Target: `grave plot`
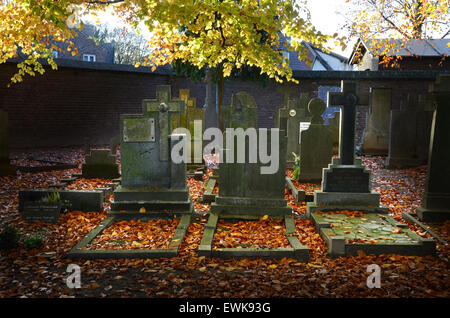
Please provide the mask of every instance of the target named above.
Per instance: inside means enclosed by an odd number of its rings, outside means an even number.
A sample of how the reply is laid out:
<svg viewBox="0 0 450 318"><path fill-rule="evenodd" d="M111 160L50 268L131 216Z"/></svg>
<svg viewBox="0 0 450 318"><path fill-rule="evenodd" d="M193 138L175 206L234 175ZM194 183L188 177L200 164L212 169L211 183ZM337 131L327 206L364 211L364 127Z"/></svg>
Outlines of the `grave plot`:
<svg viewBox="0 0 450 318"><path fill-rule="evenodd" d="M348 256L351 255L356 256L362 251L366 254L373 254L377 255L384 254L416 255L420 256L434 254L436 249L436 244L433 239L423 238L410 230L406 224L399 223L389 216L379 214L360 211L315 211L311 216L316 226L317 230L328 245L328 253L330 257Z"/></svg>
<svg viewBox="0 0 450 318"><path fill-rule="evenodd" d="M312 202L314 199L314 190L320 190L321 186L319 183L301 183L297 180L290 178L289 174L292 175L292 173L288 173L288 176L286 178L286 187L289 192L293 195L295 202Z"/></svg>
<svg viewBox="0 0 450 318"><path fill-rule="evenodd" d="M173 147L186 141L181 134L170 135L172 122L170 117L174 114L183 113L185 108L185 101L175 101L171 99L171 86L158 86L156 93L157 100L143 100L143 113L139 115L121 115L121 157L122 171L121 184L115 188L108 217L103 223L92 231L78 244L69 252L69 257L76 258L147 258L172 257L177 255L179 245L189 224L193 210L193 202L186 180L186 162L175 163L171 156ZM145 218L150 223L172 222L177 216L181 216L181 220L176 229L168 248L148 249L145 244L137 242L135 246L142 244L143 249L135 250L125 244L126 249L119 250L115 249L99 250L85 249L86 245L94 242L95 247L97 236L116 222L125 221L135 224L136 220ZM144 240L150 240L151 236L141 234ZM135 225L130 225L131 230ZM101 235L98 240L103 240Z"/></svg>
<svg viewBox="0 0 450 318"><path fill-rule="evenodd" d="M166 257L168 258L177 256L179 247L181 244L191 219L191 215L183 215L180 219L175 216L169 216L158 218L151 217L133 218L107 217L103 222L85 237L68 253L67 257L71 259L78 258L88 259L123 258L145 258L145 259Z"/></svg>
<svg viewBox="0 0 450 318"><path fill-rule="evenodd" d="M226 259L230 258L253 257L267 258L272 259L295 258L301 261L307 261L309 258L309 250L307 246L302 245L298 239L293 217L289 215L282 218L271 219L266 216L258 218L247 216L245 220L233 218L219 219L219 215L215 214L210 214L199 246L198 255L209 257L218 257ZM250 228L253 233L249 235L243 233L238 230L243 230L248 231Z"/></svg>
<svg viewBox="0 0 450 318"><path fill-rule="evenodd" d="M305 261L309 258L308 248L301 244L296 236L295 226L292 216L292 208L288 206L285 197L286 138L280 133L279 137L280 153L280 166L277 172L273 174L261 174L261 167L265 166L260 162L254 163L220 163L219 192L215 200L211 205L210 215L202 237L198 252L200 256L228 258L249 257L278 258L289 257ZM249 248L233 247L214 248L213 240L216 234L220 237L223 231L223 227L217 228L218 222L226 219L230 222L258 222L259 219L269 217L280 220L276 230L280 231L283 235L284 244L270 247L262 247L255 242ZM243 128L256 127L256 115L257 107L252 97L243 92L233 95L231 105L225 112L225 127ZM262 237L270 235L268 230L257 226L254 230ZM222 153L226 156L228 150L226 144ZM246 140L246 150L250 142ZM237 153L236 147L233 153ZM238 146L235 142L234 147Z"/></svg>

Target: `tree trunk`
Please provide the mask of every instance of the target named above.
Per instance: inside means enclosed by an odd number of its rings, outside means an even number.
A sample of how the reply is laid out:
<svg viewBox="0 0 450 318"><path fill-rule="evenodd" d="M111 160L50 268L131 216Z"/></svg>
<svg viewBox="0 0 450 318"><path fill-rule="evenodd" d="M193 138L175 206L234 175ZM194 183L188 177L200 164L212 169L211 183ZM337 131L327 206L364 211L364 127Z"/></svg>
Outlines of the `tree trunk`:
<svg viewBox="0 0 450 318"><path fill-rule="evenodd" d="M224 96L224 78L222 70L220 70L219 75L217 86L217 100L216 100L218 112L219 127L223 132L222 115L221 117L222 111L223 102Z"/></svg>

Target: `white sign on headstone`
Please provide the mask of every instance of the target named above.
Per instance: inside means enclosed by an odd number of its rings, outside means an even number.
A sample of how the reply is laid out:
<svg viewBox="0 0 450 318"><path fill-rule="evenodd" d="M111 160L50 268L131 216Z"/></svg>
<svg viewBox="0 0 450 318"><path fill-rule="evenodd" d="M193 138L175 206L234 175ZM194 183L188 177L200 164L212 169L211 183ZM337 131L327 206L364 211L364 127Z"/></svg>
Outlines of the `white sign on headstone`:
<svg viewBox="0 0 450 318"><path fill-rule="evenodd" d="M300 122L299 125L300 125L299 134L299 145L301 142L301 132L308 129L311 123L309 122Z"/></svg>

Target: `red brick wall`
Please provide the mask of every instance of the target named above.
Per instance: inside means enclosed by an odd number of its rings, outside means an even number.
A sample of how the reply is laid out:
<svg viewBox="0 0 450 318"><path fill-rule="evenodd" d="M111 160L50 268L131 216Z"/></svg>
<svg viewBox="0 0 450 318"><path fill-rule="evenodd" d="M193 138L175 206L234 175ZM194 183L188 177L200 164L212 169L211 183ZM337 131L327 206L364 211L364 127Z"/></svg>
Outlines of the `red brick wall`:
<svg viewBox="0 0 450 318"><path fill-rule="evenodd" d="M6 87L12 74L16 71L16 64L0 64L0 107L9 112L11 145L15 149L19 148L82 145L87 136L96 144L109 144L110 139L119 135L119 115L125 113L140 113L142 109L141 100L147 98L155 98L156 85L172 84L172 96L177 97L179 89L190 89L191 96L196 97L198 107L204 105L205 87L204 83L194 83L184 78L145 73L61 67L57 72L49 70L42 76L28 77L21 83L15 84L10 88ZM322 85L339 85L339 80L300 80L300 84L274 84L264 87L257 83L238 81L226 81L224 99L225 105L229 105L233 93L245 91L254 97L259 109L258 123L260 127L273 127L274 110L283 104L283 95L276 89L282 85L298 86L298 92L307 92L311 98L317 96L317 86ZM360 82L360 91L368 92L370 87L393 87L393 109L399 108L401 99L406 97L409 91L426 93L430 81L408 80L401 81L397 80L365 80ZM360 108L357 123L357 144L360 140L365 124L366 108Z"/></svg>

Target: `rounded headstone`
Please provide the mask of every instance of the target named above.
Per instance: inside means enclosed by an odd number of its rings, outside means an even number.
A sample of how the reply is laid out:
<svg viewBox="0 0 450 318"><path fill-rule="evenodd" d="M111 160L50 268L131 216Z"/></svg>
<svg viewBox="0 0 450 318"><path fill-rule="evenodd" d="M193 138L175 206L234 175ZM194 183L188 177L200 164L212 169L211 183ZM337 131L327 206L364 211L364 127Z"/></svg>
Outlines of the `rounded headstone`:
<svg viewBox="0 0 450 318"><path fill-rule="evenodd" d="M323 124L323 120L322 115L324 112L326 108L325 102L322 99L318 98L315 98L311 99L308 105L308 109L310 113L312 116L311 120L311 124Z"/></svg>

